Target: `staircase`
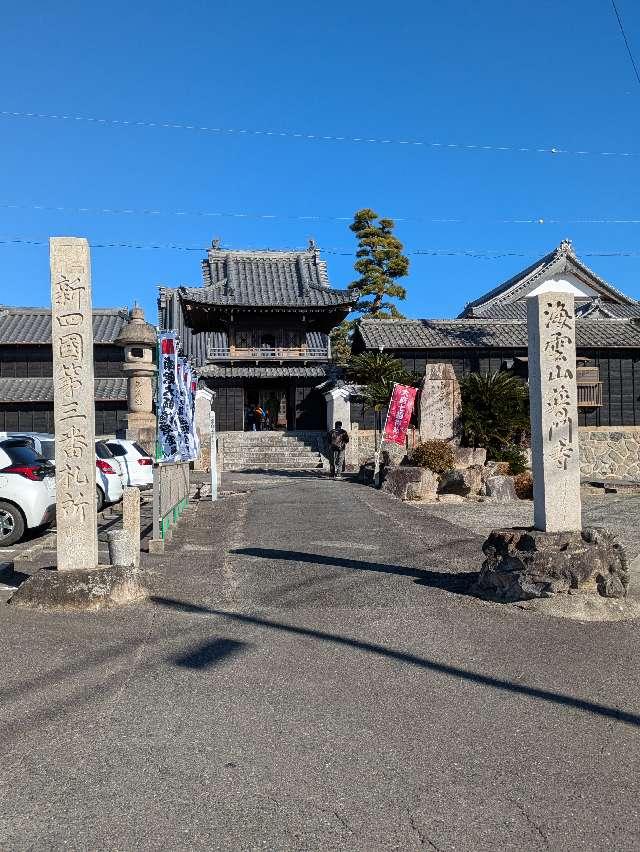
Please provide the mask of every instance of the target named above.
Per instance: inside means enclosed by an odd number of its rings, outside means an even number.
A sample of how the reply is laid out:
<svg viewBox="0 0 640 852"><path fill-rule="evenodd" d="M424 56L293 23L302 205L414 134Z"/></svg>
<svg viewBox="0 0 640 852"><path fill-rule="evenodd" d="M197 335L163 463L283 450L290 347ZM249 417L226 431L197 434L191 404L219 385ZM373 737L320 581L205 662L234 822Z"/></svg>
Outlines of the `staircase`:
<svg viewBox="0 0 640 852"><path fill-rule="evenodd" d="M223 469L236 471L247 470L319 470L328 467L328 461L323 452L325 445L325 434L321 432L267 432L225 432L218 435Z"/></svg>

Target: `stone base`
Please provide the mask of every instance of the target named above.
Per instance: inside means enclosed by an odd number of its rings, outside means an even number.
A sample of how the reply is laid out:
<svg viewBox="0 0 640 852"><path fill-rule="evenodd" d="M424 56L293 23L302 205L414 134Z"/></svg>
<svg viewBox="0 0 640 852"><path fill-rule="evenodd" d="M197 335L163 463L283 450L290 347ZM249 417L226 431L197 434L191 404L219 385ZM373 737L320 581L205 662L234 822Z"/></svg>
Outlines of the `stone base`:
<svg viewBox="0 0 640 852"><path fill-rule="evenodd" d="M421 467L401 466L388 470L381 489L402 500L435 500L438 486L438 475L427 469Z"/></svg>
<svg viewBox="0 0 640 852"><path fill-rule="evenodd" d="M67 571L42 569L20 585L9 601L12 605L43 610L88 611L95 611L140 600L147 595L142 583L143 576L140 571L131 567L99 566L91 570L84 569Z"/></svg>
<svg viewBox="0 0 640 852"><path fill-rule="evenodd" d="M605 530L587 529L580 532L544 532L532 529L513 528L493 530L483 545L483 551L486 557L479 578L471 591L476 594L505 602L523 601L538 598L548 598L558 594L578 590L607 598L625 598L629 582L629 573L625 551L614 534Z"/></svg>

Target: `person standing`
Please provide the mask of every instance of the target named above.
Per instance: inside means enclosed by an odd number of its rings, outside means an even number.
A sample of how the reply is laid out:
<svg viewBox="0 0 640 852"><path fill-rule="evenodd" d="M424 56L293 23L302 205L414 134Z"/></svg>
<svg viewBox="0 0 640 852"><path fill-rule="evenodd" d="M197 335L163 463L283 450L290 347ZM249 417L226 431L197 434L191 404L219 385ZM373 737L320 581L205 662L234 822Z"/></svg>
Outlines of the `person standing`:
<svg viewBox="0 0 640 852"><path fill-rule="evenodd" d="M264 412L260 405L256 405L254 409L254 429L257 431L262 431L263 428Z"/></svg>
<svg viewBox="0 0 640 852"><path fill-rule="evenodd" d="M346 446L349 441L349 435L343 428L341 421L336 421L334 428L328 432L330 472L332 477L340 479L342 475L345 465L345 458Z"/></svg>

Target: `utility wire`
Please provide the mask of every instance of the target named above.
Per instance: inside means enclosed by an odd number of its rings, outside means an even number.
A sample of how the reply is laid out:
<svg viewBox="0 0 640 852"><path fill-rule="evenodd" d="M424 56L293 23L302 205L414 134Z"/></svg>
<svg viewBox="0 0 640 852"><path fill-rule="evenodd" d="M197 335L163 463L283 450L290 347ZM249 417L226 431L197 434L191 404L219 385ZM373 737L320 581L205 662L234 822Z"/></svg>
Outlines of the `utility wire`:
<svg viewBox="0 0 640 852"><path fill-rule="evenodd" d="M66 114L54 114L7 110L0 110L0 117L11 118L56 120L91 123L104 126L118 126L175 129L224 135L279 137L335 143L340 142L385 145L420 146L424 148L439 149L490 151L560 155L589 155L611 157L640 157L640 152L569 150L553 146L545 147L533 147L509 145L492 145L436 142L422 139L395 139L311 134L287 130L216 127L181 123L177 122L115 119L108 119L89 116Z"/></svg>
<svg viewBox="0 0 640 852"><path fill-rule="evenodd" d="M0 200L0 209L15 209L48 212L75 213L94 215L123 215L220 218L234 218L268 220L280 219L294 221L320 221L351 222L354 216L302 215L242 212L167 210L147 208L108 208L16 203L8 200ZM539 217L529 218L502 218L493 220L487 219L430 217L422 216L390 216L395 222L412 222L438 224L534 224L538 225L551 224L617 224L636 225L640 224L640 218L582 218L570 219Z"/></svg>
<svg viewBox="0 0 640 852"><path fill-rule="evenodd" d="M544 252L527 252L511 250L469 249L444 249L421 248L405 250L405 254L417 256L461 256L487 260L511 257L540 257ZM209 247L184 245L173 243L102 242L90 242L91 248L119 248L141 250L169 250L206 253ZM640 251L626 250L612 250L608 251L581 251L580 257L640 257ZM16 245L49 246L48 239L33 239L25 237L15 237L5 236L0 238L0 246ZM349 249L342 247L319 247L320 252L327 255L354 256L357 248ZM261 248L265 252L287 251L305 252L309 247L279 247ZM233 249L221 246L222 251Z"/></svg>
<svg viewBox="0 0 640 852"><path fill-rule="evenodd" d="M615 0L611 0L613 8L626 48L630 60L638 83L640 84L640 71L636 62L628 39L625 30L623 23L616 4Z"/></svg>

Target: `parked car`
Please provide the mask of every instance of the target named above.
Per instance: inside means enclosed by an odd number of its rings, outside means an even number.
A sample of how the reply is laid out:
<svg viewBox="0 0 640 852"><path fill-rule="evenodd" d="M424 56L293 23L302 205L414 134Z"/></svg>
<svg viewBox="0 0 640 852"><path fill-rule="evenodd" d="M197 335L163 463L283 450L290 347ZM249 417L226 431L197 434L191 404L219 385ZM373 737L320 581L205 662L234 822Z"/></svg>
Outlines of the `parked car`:
<svg viewBox="0 0 640 852"><path fill-rule="evenodd" d="M123 495L123 480L126 474L107 446L104 441L96 441L96 499L98 511L102 510L106 504L119 502ZM48 433L26 432L11 432L11 433L0 433L0 438L4 434L8 437L23 440L45 459L55 462L55 435Z"/></svg>
<svg viewBox="0 0 640 852"><path fill-rule="evenodd" d="M124 473L124 486L138 487L142 489L152 487L153 483L153 459L144 449L141 445L134 441L115 438L104 441L119 463Z"/></svg>
<svg viewBox="0 0 640 852"><path fill-rule="evenodd" d="M104 441L100 440L95 443L97 476L97 507L100 512L105 504L119 502L123 496L123 472L120 464Z"/></svg>
<svg viewBox="0 0 640 852"><path fill-rule="evenodd" d="M5 547L15 543L23 536L26 530L43 526L52 522L55 517L55 467L41 456L23 439L7 438L0 440L0 547Z"/></svg>

